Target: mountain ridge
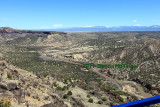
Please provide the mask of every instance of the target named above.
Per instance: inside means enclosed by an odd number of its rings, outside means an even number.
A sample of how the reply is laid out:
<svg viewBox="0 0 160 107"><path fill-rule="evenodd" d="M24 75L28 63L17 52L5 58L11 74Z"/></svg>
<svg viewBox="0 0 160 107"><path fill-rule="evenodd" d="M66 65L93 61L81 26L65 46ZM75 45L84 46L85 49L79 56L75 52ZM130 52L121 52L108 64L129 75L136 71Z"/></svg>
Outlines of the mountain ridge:
<svg viewBox="0 0 160 107"><path fill-rule="evenodd" d="M81 27L77 27L65 28L49 29L41 29L39 30L48 31L58 31L73 32L101 32L116 31L160 31L160 25L153 25L151 26L121 26L113 27L97 26Z"/></svg>

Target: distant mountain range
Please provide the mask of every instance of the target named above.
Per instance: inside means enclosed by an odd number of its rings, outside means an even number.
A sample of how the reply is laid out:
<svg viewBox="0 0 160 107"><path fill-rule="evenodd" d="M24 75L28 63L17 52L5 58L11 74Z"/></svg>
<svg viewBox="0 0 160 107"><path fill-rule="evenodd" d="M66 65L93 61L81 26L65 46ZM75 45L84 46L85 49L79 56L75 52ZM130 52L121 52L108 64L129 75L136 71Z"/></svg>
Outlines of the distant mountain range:
<svg viewBox="0 0 160 107"><path fill-rule="evenodd" d="M99 26L89 27L76 27L68 28L54 29L41 29L39 30L48 31L57 31L72 32L99 32L114 31L160 31L160 25L154 25L152 26L126 26L112 27Z"/></svg>

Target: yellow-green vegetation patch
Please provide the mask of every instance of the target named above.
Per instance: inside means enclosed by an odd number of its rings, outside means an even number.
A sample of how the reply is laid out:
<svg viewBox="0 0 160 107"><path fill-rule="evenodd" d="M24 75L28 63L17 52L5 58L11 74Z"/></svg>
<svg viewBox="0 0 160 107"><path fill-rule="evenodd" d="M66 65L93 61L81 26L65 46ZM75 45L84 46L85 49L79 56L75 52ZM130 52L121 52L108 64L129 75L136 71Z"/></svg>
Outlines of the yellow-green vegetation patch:
<svg viewBox="0 0 160 107"><path fill-rule="evenodd" d="M0 107L11 107L11 102L7 100L1 99L0 102Z"/></svg>

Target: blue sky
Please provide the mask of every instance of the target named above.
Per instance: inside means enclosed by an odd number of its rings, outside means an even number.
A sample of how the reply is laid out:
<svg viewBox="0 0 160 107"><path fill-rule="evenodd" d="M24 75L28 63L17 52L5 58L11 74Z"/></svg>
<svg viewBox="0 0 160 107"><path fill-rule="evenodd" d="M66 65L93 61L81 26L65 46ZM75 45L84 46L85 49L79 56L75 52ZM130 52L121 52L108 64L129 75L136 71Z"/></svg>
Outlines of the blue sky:
<svg viewBox="0 0 160 107"><path fill-rule="evenodd" d="M70 27L93 26L110 26L108 27L117 26L131 26L135 25L140 26L140 25L147 26L156 25L160 25L160 0L1 0L0 3L0 27L6 26L18 29L45 29L63 28Z"/></svg>

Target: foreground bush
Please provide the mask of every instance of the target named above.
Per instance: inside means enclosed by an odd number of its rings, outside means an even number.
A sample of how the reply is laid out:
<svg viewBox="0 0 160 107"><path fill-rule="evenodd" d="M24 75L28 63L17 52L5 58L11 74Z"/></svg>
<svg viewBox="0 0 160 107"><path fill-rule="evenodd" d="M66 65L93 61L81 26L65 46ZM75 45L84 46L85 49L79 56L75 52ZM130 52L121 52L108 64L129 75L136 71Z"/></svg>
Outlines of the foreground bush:
<svg viewBox="0 0 160 107"><path fill-rule="evenodd" d="M4 101L3 99L1 100L0 101L0 107L11 107L11 102L9 101Z"/></svg>
<svg viewBox="0 0 160 107"><path fill-rule="evenodd" d="M10 79L12 79L13 78L11 74L10 73L6 76Z"/></svg>
<svg viewBox="0 0 160 107"><path fill-rule="evenodd" d="M88 102L93 103L93 99L91 97L88 101Z"/></svg>
<svg viewBox="0 0 160 107"><path fill-rule="evenodd" d="M102 101L98 101L98 104L103 104L103 102Z"/></svg>
<svg viewBox="0 0 160 107"><path fill-rule="evenodd" d="M71 91L68 91L67 95L70 95L68 96L72 95L72 92Z"/></svg>
<svg viewBox="0 0 160 107"><path fill-rule="evenodd" d="M64 94L63 97L65 99L67 99L69 96L66 94Z"/></svg>
<svg viewBox="0 0 160 107"><path fill-rule="evenodd" d="M103 96L102 101L106 101L107 99L108 98L104 97Z"/></svg>

